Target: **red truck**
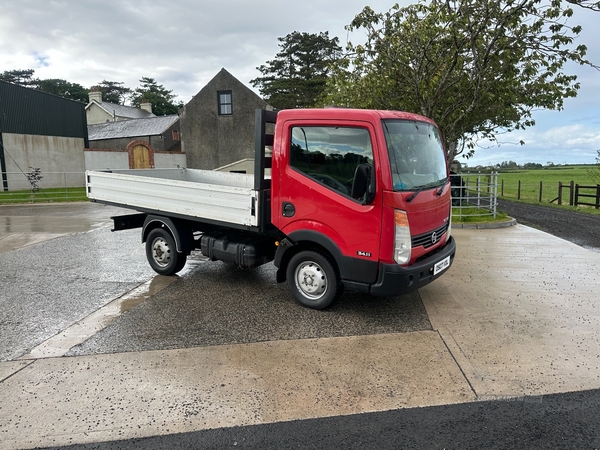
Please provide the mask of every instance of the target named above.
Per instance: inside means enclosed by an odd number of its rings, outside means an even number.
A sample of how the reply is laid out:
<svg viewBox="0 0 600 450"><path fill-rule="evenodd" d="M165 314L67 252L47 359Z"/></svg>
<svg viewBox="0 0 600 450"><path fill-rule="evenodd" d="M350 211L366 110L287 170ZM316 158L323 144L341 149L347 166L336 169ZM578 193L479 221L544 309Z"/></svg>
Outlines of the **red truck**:
<svg viewBox="0 0 600 450"><path fill-rule="evenodd" d="M413 291L433 281L449 268L455 256L455 242L451 235L451 202L447 163L440 133L434 122L427 118L407 112L326 108L271 111L257 110L254 174L246 174L178 168L168 169L88 171L86 184L89 200L137 210L138 214L113 217L115 225L113 231L141 227L149 263L158 274L171 275L183 269L188 254L197 249L209 259L232 262L242 268L251 268L273 261L277 269L277 282L287 282L295 299L304 306L316 309L327 308L346 288L379 296L395 296Z"/></svg>

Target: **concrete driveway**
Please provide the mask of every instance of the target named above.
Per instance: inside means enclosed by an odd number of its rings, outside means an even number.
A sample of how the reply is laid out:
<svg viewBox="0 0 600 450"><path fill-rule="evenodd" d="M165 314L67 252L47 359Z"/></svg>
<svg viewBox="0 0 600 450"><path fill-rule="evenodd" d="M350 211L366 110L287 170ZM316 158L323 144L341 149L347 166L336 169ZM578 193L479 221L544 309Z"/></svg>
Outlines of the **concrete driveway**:
<svg viewBox="0 0 600 450"><path fill-rule="evenodd" d="M319 312L308 311L290 302L286 291L274 283L267 267L257 283L249 280L224 284L219 279L232 273L196 258L182 277L172 277L159 290L146 294L142 304L113 313L119 298L70 325L18 358L0 363L0 441L4 449L108 441L210 429L425 406L509 398L537 402L552 393L600 388L600 309L598 305L600 255L540 231L519 225L497 230L454 230L459 252L448 274L420 291L420 298L381 300L386 308L371 303L381 314L367 330L362 326L368 314L357 305L371 300L351 294L335 310ZM141 350L124 343L151 341L154 334L143 323L146 316L162 317L158 334L177 328L175 315L169 315L170 302L186 297L190 304L218 308L219 297L269 297L278 314L266 317L267 311L237 304L238 314L213 316L219 320L193 328L209 310L196 306L180 313L183 322L186 314L197 314L180 332L202 334L208 327L212 339L234 328L254 337L248 341L197 341L188 346L178 344ZM402 305L411 303L411 316L418 317L421 298L430 322L405 320L411 326L398 328ZM81 352L80 356L61 357L93 341L105 353ZM340 318L347 321L343 332L323 332ZM10 233L23 233L17 228L5 229L0 241L11 241ZM104 313L110 314L114 313L108 325L95 328ZM149 289L155 276L151 276L136 289ZM120 351L113 346L120 342L126 344ZM131 291L136 299L143 293Z"/></svg>

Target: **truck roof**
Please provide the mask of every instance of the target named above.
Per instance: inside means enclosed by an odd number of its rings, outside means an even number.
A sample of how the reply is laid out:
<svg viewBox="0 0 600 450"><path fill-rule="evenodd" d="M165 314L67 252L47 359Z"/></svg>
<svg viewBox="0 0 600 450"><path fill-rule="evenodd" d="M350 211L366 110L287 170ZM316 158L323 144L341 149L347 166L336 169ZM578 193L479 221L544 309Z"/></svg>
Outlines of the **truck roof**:
<svg viewBox="0 0 600 450"><path fill-rule="evenodd" d="M435 125L434 121L424 116L408 112L387 110L358 109L335 107L328 107L324 108L290 109L278 111L278 120L284 119L301 118L305 119L310 118L320 120L334 119L359 120L364 120L371 121L385 119L395 119L421 121L430 123Z"/></svg>

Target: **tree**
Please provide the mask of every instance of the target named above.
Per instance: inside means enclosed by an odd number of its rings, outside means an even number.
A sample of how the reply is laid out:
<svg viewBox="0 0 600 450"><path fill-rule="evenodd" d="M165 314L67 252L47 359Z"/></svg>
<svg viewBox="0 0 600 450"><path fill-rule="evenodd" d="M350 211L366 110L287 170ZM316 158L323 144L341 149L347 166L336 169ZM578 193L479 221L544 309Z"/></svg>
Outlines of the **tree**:
<svg viewBox="0 0 600 450"><path fill-rule="evenodd" d="M600 184L600 148L597 152L596 163L597 164L588 170L588 174L592 179L596 183Z"/></svg>
<svg viewBox="0 0 600 450"><path fill-rule="evenodd" d="M575 97L579 86L575 76L563 73L563 66L570 61L597 67L585 59L586 46L573 44L582 27L565 24L574 11L562 7L560 0L543 1L539 0L433 0L428 4L422 2L402 8L396 5L386 13L376 13L368 6L346 27L350 31L365 30L367 35L365 45L348 44L348 53L337 67L328 85L326 102L349 106L404 110L419 113L435 120L442 130L450 160L465 151L467 157L473 154L478 138L497 142L498 134L535 125L530 112L537 108L562 110L564 98Z"/></svg>
<svg viewBox="0 0 600 450"><path fill-rule="evenodd" d="M512 161L503 161L503 162L499 164L499 168L502 169L516 169L519 167L517 163L511 160Z"/></svg>
<svg viewBox="0 0 600 450"><path fill-rule="evenodd" d="M176 95L172 94L172 90L168 90L161 85L158 85L154 78L142 77L140 80L141 86L135 89L131 102L133 106L140 107L142 103L147 102L152 104L152 110L155 115L160 115L177 114L179 109L184 106L182 102L174 103L173 101L176 97Z"/></svg>
<svg viewBox="0 0 600 450"><path fill-rule="evenodd" d="M565 0L569 3L579 6L583 8L592 10L593 11L600 12L600 1L586 0Z"/></svg>
<svg viewBox="0 0 600 450"><path fill-rule="evenodd" d="M117 82L104 80L96 85L92 86L91 90L101 92L103 101L118 104L124 104L128 97L133 91L129 88L125 87L123 82Z"/></svg>
<svg viewBox="0 0 600 450"><path fill-rule="evenodd" d="M27 87L37 88L39 80L33 78L34 70L32 69L19 69L15 70L5 71L0 75L0 80Z"/></svg>
<svg viewBox="0 0 600 450"><path fill-rule="evenodd" d="M262 96L273 106L278 109L283 109L307 107L314 107L317 99L323 93L330 70L330 65L336 61L341 55L341 49L338 38L329 38L328 31L315 34L295 31L282 38L278 38L281 51L276 55L274 59L256 68L264 75L250 81L253 86L258 88Z"/></svg>
<svg viewBox="0 0 600 450"><path fill-rule="evenodd" d="M88 89L77 83L71 83L62 79L46 79L38 81L38 90L55 95L84 103L87 103L88 99Z"/></svg>

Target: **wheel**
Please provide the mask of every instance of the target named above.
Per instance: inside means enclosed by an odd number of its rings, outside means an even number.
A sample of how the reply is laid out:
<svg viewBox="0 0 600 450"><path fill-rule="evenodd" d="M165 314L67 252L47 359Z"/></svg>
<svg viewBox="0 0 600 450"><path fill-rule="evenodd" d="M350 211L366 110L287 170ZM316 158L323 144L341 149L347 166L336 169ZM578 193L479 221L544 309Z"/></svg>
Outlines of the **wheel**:
<svg viewBox="0 0 600 450"><path fill-rule="evenodd" d="M187 258L185 254L177 252L175 242L171 234L166 230L162 228L156 228L149 233L146 242L146 255L149 263L154 271L162 275L172 275L178 272L184 267Z"/></svg>
<svg viewBox="0 0 600 450"><path fill-rule="evenodd" d="M342 285L336 269L327 257L319 252L313 251L302 251L292 257L287 268L287 279L290 290L297 301L304 306L314 309L324 309L331 305L341 294L342 290Z"/></svg>

